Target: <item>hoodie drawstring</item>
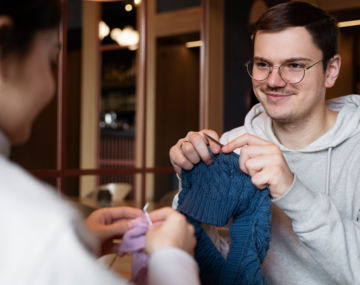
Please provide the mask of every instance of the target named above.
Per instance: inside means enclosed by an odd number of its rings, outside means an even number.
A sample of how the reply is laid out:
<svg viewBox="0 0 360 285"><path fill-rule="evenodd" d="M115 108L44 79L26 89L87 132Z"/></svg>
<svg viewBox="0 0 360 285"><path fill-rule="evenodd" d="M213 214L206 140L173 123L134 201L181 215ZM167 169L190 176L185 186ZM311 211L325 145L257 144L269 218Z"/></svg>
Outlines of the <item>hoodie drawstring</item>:
<svg viewBox="0 0 360 285"><path fill-rule="evenodd" d="M326 195L329 195L330 189L330 177L331 163L332 147L330 147L328 148L327 163L326 175L326 179L325 183L326 187L325 191Z"/></svg>

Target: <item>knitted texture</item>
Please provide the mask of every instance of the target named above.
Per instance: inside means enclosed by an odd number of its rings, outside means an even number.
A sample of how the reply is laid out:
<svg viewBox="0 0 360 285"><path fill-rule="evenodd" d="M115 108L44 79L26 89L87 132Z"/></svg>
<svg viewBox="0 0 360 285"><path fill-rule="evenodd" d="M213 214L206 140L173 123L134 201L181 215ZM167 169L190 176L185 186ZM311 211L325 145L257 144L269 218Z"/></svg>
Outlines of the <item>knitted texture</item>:
<svg viewBox="0 0 360 285"><path fill-rule="evenodd" d="M250 177L241 171L239 167L239 157L236 153L225 154L221 152L218 156L212 154L213 162L210 166L200 161L191 171L182 171L182 190L179 195L178 210L187 216L189 222L194 225L197 244L195 251L195 257L199 265L202 284L244 284L248 285L255 284L268 284L262 275L260 266L264 259L271 239L271 201L268 189L260 190L253 185ZM226 260L216 248L202 227L201 223L222 227L228 224L231 218L230 231L231 242L229 252Z"/></svg>
<svg viewBox="0 0 360 285"><path fill-rule="evenodd" d="M122 255L125 253L132 253L132 280L135 284L140 285L147 285L147 274L149 257L144 250L146 241L145 236L149 228L147 221L141 216L135 220L135 226L127 231L124 235L123 238L119 253L117 254Z"/></svg>

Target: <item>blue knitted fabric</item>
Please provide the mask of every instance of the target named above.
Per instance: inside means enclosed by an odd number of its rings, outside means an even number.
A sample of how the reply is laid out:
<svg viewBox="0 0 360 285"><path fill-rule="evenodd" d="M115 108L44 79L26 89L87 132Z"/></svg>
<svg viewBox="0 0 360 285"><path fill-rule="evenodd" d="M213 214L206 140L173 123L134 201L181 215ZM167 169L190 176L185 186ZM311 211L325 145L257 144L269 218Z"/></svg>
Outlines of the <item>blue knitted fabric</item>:
<svg viewBox="0 0 360 285"><path fill-rule="evenodd" d="M221 153L217 155L212 154L213 162L210 166L202 162L198 164L190 171L182 171L182 190L179 195L178 210L187 216L189 222L194 225L197 244L195 251L195 257L199 265L202 284L220 284L224 285L233 284L268 284L262 275L260 266L266 255L271 237L271 201L268 189L260 190L253 185L250 177L241 171L239 167L239 156L234 153L227 154ZM228 224L231 218L230 231L231 243L228 255L225 260L203 229L201 223L209 224L220 227Z"/></svg>

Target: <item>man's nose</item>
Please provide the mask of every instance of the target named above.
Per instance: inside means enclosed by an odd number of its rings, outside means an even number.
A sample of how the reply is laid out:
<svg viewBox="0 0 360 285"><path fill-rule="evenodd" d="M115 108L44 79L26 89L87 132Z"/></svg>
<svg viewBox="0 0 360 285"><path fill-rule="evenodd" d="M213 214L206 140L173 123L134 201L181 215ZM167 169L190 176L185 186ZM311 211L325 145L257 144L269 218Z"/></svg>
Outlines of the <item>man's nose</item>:
<svg viewBox="0 0 360 285"><path fill-rule="evenodd" d="M267 79L267 84L272 87L283 87L287 84L282 78L280 75L280 66L273 66L271 70L270 71L269 77Z"/></svg>

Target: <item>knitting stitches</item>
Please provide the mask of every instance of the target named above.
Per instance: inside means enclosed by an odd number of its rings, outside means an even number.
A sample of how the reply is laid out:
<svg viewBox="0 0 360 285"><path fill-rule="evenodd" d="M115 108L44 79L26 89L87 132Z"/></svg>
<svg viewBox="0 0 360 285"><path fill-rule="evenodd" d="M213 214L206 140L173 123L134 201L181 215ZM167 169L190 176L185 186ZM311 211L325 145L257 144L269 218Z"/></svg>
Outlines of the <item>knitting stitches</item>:
<svg viewBox="0 0 360 285"><path fill-rule="evenodd" d="M146 252L144 251L145 247L146 240L145 236L149 228L147 221L141 216L134 221L135 225L128 230L124 235L120 249L118 253L121 256L126 253L132 253L132 280L134 284L141 285L146 285L148 280L147 281L147 276L148 262L149 258Z"/></svg>
<svg viewBox="0 0 360 285"><path fill-rule="evenodd" d="M198 241L195 253L195 257L199 264L200 270L200 276L203 284L267 284L266 279L262 276L260 266L264 259L269 245L271 234L271 203L268 190L258 190L251 182L251 178L240 170L238 162L239 157L236 153L227 154L221 153L217 155L212 154L213 162L210 166L202 162L198 164L190 171L182 171L182 190L179 195L178 210L186 215L195 228L195 233ZM218 226L225 226L233 218L230 228L231 245L226 261L213 244L201 226L202 223Z"/></svg>

